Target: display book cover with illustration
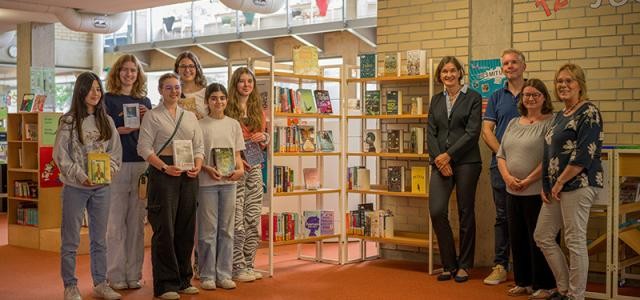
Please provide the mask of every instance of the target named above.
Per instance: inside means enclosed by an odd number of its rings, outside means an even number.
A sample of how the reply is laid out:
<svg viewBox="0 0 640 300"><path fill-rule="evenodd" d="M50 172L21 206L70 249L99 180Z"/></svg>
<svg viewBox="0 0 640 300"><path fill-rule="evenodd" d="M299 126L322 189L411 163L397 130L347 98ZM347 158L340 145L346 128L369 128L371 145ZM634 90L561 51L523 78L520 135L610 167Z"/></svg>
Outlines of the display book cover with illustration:
<svg viewBox="0 0 640 300"><path fill-rule="evenodd" d="M91 152L87 154L87 172L89 180L92 184L107 184L111 182L110 154L102 152Z"/></svg>
<svg viewBox="0 0 640 300"><path fill-rule="evenodd" d="M393 166L388 168L387 178L388 186L388 191L395 192L405 192L405 168L402 166Z"/></svg>
<svg viewBox="0 0 640 300"><path fill-rule="evenodd" d="M182 98L178 99L178 106L179 106L185 110L192 112L197 115L197 108L196 99L193 97L189 97L187 98Z"/></svg>
<svg viewBox="0 0 640 300"><path fill-rule="evenodd" d="M139 104L133 103L126 103L128 104L123 104L123 113L124 127L131 128L139 128L140 126L140 111Z"/></svg>
<svg viewBox="0 0 640 300"><path fill-rule="evenodd" d="M372 153L379 153L382 151L381 146L381 129L366 129L364 133L363 140L363 152Z"/></svg>
<svg viewBox="0 0 640 300"><path fill-rule="evenodd" d="M378 90L374 90L370 91L366 91L365 96L365 114L368 115L380 115L380 91Z"/></svg>
<svg viewBox="0 0 640 300"><path fill-rule="evenodd" d="M292 48L292 52L293 64L293 70L294 74L305 75L320 76L320 69L318 55L318 50L316 47L300 45Z"/></svg>
<svg viewBox="0 0 640 300"><path fill-rule="evenodd" d="M174 166L178 168L183 171L185 171L193 169L195 165L194 162L194 158L192 142L191 140L173 140L172 144L173 152Z"/></svg>
<svg viewBox="0 0 640 300"><path fill-rule="evenodd" d="M320 188L320 179L319 175L318 170L317 168L303 168L303 172L305 189L310 190L316 190Z"/></svg>
<svg viewBox="0 0 640 300"><path fill-rule="evenodd" d="M303 234L305 238L318 236L331 235L335 233L334 218L334 211L318 210L311 211L303 211Z"/></svg>
<svg viewBox="0 0 640 300"><path fill-rule="evenodd" d="M403 137L404 135L402 130L389 130L387 133L387 152L394 153L402 153L404 152L403 141Z"/></svg>
<svg viewBox="0 0 640 300"><path fill-rule="evenodd" d="M334 140L333 135L331 130L322 130L317 132L317 145L318 149L322 152L331 152L335 151Z"/></svg>
<svg viewBox="0 0 640 300"><path fill-rule="evenodd" d="M251 141L245 141L245 150L242 151L242 156L245 161L250 165L248 166L253 166L264 163L264 159L263 152L261 147L258 143Z"/></svg>
<svg viewBox="0 0 640 300"><path fill-rule="evenodd" d="M313 92L314 94L318 112L321 113L326 114L330 114L333 112L329 92L326 90L314 90Z"/></svg>
<svg viewBox="0 0 640 300"><path fill-rule="evenodd" d="M221 176L226 177L232 174L235 170L235 156L232 148L212 148L210 154L210 164L217 169Z"/></svg>
<svg viewBox="0 0 640 300"><path fill-rule="evenodd" d="M301 149L304 152L314 152L316 149L315 141L316 143L315 132L315 127L311 125L298 125L300 141Z"/></svg>

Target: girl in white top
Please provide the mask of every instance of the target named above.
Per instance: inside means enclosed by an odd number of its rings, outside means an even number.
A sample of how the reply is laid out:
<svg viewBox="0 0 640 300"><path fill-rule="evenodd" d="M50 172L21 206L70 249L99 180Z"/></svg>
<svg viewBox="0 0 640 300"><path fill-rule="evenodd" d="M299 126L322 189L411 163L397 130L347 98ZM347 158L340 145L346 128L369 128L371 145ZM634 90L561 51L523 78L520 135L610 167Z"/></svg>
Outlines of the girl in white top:
<svg viewBox="0 0 640 300"><path fill-rule="evenodd" d="M179 54L174 63L174 72L180 76L180 81L182 85L183 98L195 98L196 108L197 110L195 114L198 119L201 119L208 114L207 109L207 105L205 100L205 89L207 85L207 80L203 73L202 67L196 55L190 51L186 51Z"/></svg>

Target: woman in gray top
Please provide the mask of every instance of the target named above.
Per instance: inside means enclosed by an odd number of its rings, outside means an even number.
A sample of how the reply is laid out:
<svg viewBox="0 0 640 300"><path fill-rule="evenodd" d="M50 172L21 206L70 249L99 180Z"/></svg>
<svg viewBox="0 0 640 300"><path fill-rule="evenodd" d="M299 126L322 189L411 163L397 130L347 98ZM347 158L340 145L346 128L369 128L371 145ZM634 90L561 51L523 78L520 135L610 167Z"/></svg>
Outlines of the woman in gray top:
<svg viewBox="0 0 640 300"><path fill-rule="evenodd" d="M542 168L541 163L543 154L544 136L550 127L553 108L547 88L540 79L529 79L525 84L521 93L522 97L518 107L521 117L512 119L508 125L496 156L499 170L505 182L508 194L507 199L507 213L509 233L512 251L515 286L508 291L508 295L515 296L534 293L530 299L547 299L555 285L554 277L542 253L535 243L533 236L542 202L540 194L542 187L541 182Z"/></svg>

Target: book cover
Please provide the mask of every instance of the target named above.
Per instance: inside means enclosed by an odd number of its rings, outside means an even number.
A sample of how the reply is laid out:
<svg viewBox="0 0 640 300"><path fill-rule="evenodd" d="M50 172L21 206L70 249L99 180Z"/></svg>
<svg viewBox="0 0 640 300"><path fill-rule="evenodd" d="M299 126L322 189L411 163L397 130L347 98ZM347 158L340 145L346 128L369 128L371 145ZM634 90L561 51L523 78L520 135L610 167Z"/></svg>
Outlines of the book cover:
<svg viewBox="0 0 640 300"><path fill-rule="evenodd" d="M317 138L317 143L318 147L321 152L331 152L335 151L334 141L333 137L332 132L331 130L321 130L323 131L318 131Z"/></svg>
<svg viewBox="0 0 640 300"><path fill-rule="evenodd" d="M38 94L37 96L36 94L30 111L33 112L43 112L44 110L44 105L46 101L47 95L42 94Z"/></svg>
<svg viewBox="0 0 640 300"><path fill-rule="evenodd" d="M25 141L37 141L38 137L37 124L33 123L25 123L24 126L24 132L23 136Z"/></svg>
<svg viewBox="0 0 640 300"><path fill-rule="evenodd" d="M426 75L426 50L407 50L407 75Z"/></svg>
<svg viewBox="0 0 640 300"><path fill-rule="evenodd" d="M250 141L245 141L245 149L241 153L243 158L250 166L254 166L263 163L264 161L263 151L258 143Z"/></svg>
<svg viewBox="0 0 640 300"><path fill-rule="evenodd" d="M366 91L365 96L365 109L366 115L380 115L380 91L378 90L375 90L371 91Z"/></svg>
<svg viewBox="0 0 640 300"><path fill-rule="evenodd" d="M364 135L363 148L363 152L379 153L382 151L381 146L381 134L379 129L366 129Z"/></svg>
<svg viewBox="0 0 640 300"><path fill-rule="evenodd" d="M303 211L303 234L305 238L311 237L315 237L320 235L320 223L321 211Z"/></svg>
<svg viewBox="0 0 640 300"><path fill-rule="evenodd" d="M57 187L62 186L62 182L59 178L60 171L53 159L53 147L39 147L39 167L40 179L39 179L41 187Z"/></svg>
<svg viewBox="0 0 640 300"><path fill-rule="evenodd" d="M139 105L134 103L129 103L131 104L123 104L123 111L124 127L131 128L139 128L140 126L140 112Z"/></svg>
<svg viewBox="0 0 640 300"><path fill-rule="evenodd" d="M422 97L411 97L411 115L419 115L423 114L423 104Z"/></svg>
<svg viewBox="0 0 640 300"><path fill-rule="evenodd" d="M405 188L404 167L400 166L393 166L388 168L387 178L388 184L388 191L397 192L404 192Z"/></svg>
<svg viewBox="0 0 640 300"><path fill-rule="evenodd" d="M299 99L300 97L300 102L302 106L302 112L305 113L317 113L317 109L313 94L311 90L309 89L298 89L297 92Z"/></svg>
<svg viewBox="0 0 640 300"><path fill-rule="evenodd" d="M347 102L347 109L348 115L361 115L362 113L362 108L361 99L357 98L349 98Z"/></svg>
<svg viewBox="0 0 640 300"><path fill-rule="evenodd" d="M304 178L305 189L310 190L316 190L320 187L320 183L318 169L316 168L303 168L303 172Z"/></svg>
<svg viewBox="0 0 640 300"><path fill-rule="evenodd" d="M194 161L194 157L192 144L192 140L173 140L172 144L173 152L174 166L184 171L192 169L195 166Z"/></svg>
<svg viewBox="0 0 640 300"><path fill-rule="evenodd" d="M87 171L89 179L92 184L107 184L111 182L110 163L110 155L107 153L101 153L91 152L87 154L88 161L87 166L88 170Z"/></svg>
<svg viewBox="0 0 640 300"><path fill-rule="evenodd" d="M620 203L629 203L638 202L640 197L639 193L640 187L640 177L634 177L626 176L620 178L619 199Z"/></svg>
<svg viewBox="0 0 640 300"><path fill-rule="evenodd" d="M427 185L426 180L426 167L414 166L415 167L411 167L411 192L414 193L419 193L426 194L426 189Z"/></svg>
<svg viewBox="0 0 640 300"><path fill-rule="evenodd" d="M376 54L362 54L359 56L360 60L360 78L372 78L376 77Z"/></svg>
<svg viewBox="0 0 640 300"><path fill-rule="evenodd" d="M235 156L232 148L212 148L210 155L210 164L217 169L220 174L224 177L231 175L235 170Z"/></svg>
<svg viewBox="0 0 640 300"><path fill-rule="evenodd" d="M316 76L320 75L320 70L318 58L318 51L316 47L300 45L292 48L292 52L293 62L293 70L294 74L303 75L312 75Z"/></svg>
<svg viewBox="0 0 640 300"><path fill-rule="evenodd" d="M335 234L334 221L334 211L321 211L320 220L320 234L323 235L331 235Z"/></svg>
<svg viewBox="0 0 640 300"><path fill-rule="evenodd" d="M193 97L189 97L187 98L182 98L178 99L178 106L197 115L198 115L197 110L196 99Z"/></svg>
<svg viewBox="0 0 640 300"><path fill-rule="evenodd" d="M402 107L402 91L392 90L391 90L386 93L387 102L386 103L386 110L387 108L386 114L389 115L399 115L403 114Z"/></svg>
<svg viewBox="0 0 640 300"><path fill-rule="evenodd" d="M424 152L424 128L416 127L412 127L411 130L411 151L414 153L419 154L423 154Z"/></svg>
<svg viewBox="0 0 640 300"><path fill-rule="evenodd" d="M399 54L400 53L390 53L385 55L384 64L384 76L400 76L400 67L399 69L400 63L401 58Z"/></svg>
<svg viewBox="0 0 640 300"><path fill-rule="evenodd" d="M387 132L387 152L394 153L402 153L403 151L403 131L401 130L391 130Z"/></svg>
<svg viewBox="0 0 640 300"><path fill-rule="evenodd" d="M33 104L34 98L35 100L35 95L30 93L27 93L23 95L23 97L19 111L24 112L30 112Z"/></svg>
<svg viewBox="0 0 640 300"><path fill-rule="evenodd" d="M316 142L315 135L315 130L314 126L308 125L299 125L298 127L300 134L300 140L301 150L304 152L314 152L316 149L315 140Z"/></svg>
<svg viewBox="0 0 640 300"><path fill-rule="evenodd" d="M326 90L314 90L314 94L317 106L317 109L319 113L327 114L331 114L333 112L332 110L332 106L329 94L330 93Z"/></svg>
<svg viewBox="0 0 640 300"><path fill-rule="evenodd" d="M370 170L363 167L361 167L356 170L356 176L357 180L355 184L355 188L361 190L370 190Z"/></svg>

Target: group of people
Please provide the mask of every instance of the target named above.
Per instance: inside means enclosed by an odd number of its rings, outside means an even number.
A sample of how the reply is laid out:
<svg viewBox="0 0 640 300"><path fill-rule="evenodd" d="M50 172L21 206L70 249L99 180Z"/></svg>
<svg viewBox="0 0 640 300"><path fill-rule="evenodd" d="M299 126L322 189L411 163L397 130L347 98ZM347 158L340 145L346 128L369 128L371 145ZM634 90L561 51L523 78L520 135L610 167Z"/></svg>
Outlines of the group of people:
<svg viewBox="0 0 640 300"><path fill-rule="evenodd" d="M252 71L245 67L236 68L230 80L229 93L223 84L213 83L208 85L198 58L193 52L185 51L176 58L173 72L162 75L157 83L161 102L153 109L147 94L146 77L138 59L132 55L122 55L113 65L108 75L105 92L99 77L90 71L80 74L75 83L70 110L61 117L54 146L54 159L59 168L62 182L61 268L65 300L81 299L75 275L76 259L84 210L88 216L91 268L94 297L106 299L121 299L117 290L141 288L144 251L144 220L146 216L152 228L151 254L154 296L163 299L179 299L181 294L197 294L200 290L190 284L193 276L200 278L200 287L207 290L236 288L236 281L247 282L262 278L262 274L253 269L259 241L258 229L263 195L262 164L249 165L242 155L247 143L255 143L264 150L270 138L266 131L266 121L255 85L256 79ZM111 184L92 183L87 173L87 155L94 152L110 154ZM187 140L192 144L194 161L191 170L183 170L174 165L172 141ZM212 161L211 149L231 148L235 159L235 170L230 174L222 174ZM123 104L138 104L142 123L139 128L124 127ZM142 173L148 173L148 198L139 200L138 181ZM181 98L195 98L196 112L191 112L178 105Z"/></svg>
<svg viewBox="0 0 640 300"><path fill-rule="evenodd" d="M529 295L529 299L584 299L588 272L588 259L586 233L590 207L603 186L603 171L600 158L603 139L602 117L597 107L588 100L585 74L580 66L570 63L562 65L554 76L554 95L565 107L554 114L551 95L543 82L536 78L525 79L526 62L523 53L515 49L506 49L501 56L502 70L507 80L504 87L492 93L483 117L481 95L463 84L464 71L460 62L454 56L443 57L436 70L436 80L444 85L444 91L433 96L430 105L427 128L427 143L432 168L429 195L429 210L439 247L443 271L437 279L464 282L469 279L469 269L473 267L475 243L475 219L474 208L476 187L481 170L481 160L478 142L481 136L493 153L490 171L496 213L495 234L495 267L483 283L496 284L506 281L510 251L511 249L515 286L506 291L511 296ZM449 199L455 187L460 227L459 232L459 253L457 253L448 216ZM559 245L560 232L569 251L568 263Z"/></svg>

